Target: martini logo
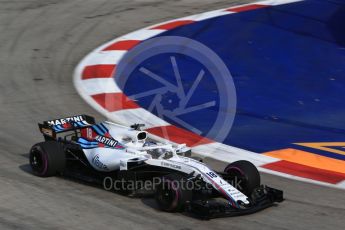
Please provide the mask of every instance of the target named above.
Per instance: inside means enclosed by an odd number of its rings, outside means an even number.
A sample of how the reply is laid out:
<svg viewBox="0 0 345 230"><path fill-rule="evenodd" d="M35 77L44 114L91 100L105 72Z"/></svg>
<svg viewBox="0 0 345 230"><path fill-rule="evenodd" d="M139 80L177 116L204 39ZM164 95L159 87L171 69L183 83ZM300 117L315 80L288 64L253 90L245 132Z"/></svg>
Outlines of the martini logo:
<svg viewBox="0 0 345 230"><path fill-rule="evenodd" d="M80 116L76 116L65 118L59 119L48 121L46 122L50 125L63 125L67 123L73 122L77 122L84 121L84 120L83 116L79 115Z"/></svg>
<svg viewBox="0 0 345 230"><path fill-rule="evenodd" d="M117 144L119 144L118 141L113 139L114 138L110 138L100 135L99 135L95 137L95 140L99 142L100 143L104 144L110 147L122 147Z"/></svg>

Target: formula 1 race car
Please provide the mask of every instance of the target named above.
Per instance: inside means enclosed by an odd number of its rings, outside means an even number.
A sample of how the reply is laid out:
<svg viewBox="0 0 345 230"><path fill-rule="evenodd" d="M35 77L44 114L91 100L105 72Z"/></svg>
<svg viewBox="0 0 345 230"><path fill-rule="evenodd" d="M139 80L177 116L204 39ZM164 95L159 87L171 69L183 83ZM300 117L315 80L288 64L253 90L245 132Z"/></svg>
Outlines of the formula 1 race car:
<svg viewBox="0 0 345 230"><path fill-rule="evenodd" d="M210 168L199 159L191 157L191 149L184 144L158 143L149 138L147 132L142 130L143 124L133 124L130 128L106 121L96 124L94 118L86 115L79 115L65 118L45 121L38 126L46 141L34 145L30 151L30 164L35 175L43 177L58 175L71 175L89 181L98 181L106 188L114 188L122 194L132 194L144 189L152 192L161 210L170 212L183 211L190 212L204 219L227 216L233 216L253 213L271 206L276 202L283 202L283 192L260 184L260 174L253 164L244 160L233 162L226 167L223 172L216 172ZM147 182L152 182L149 187Z"/></svg>

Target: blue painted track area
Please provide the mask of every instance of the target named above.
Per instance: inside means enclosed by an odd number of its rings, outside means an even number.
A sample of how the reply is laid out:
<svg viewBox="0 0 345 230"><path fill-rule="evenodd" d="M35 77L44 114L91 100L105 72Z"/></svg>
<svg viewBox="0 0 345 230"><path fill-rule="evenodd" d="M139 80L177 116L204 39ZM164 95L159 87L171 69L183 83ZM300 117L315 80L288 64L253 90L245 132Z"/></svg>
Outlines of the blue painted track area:
<svg viewBox="0 0 345 230"><path fill-rule="evenodd" d="M260 153L289 147L298 142L342 142L345 138L345 1L337 0L309 0L223 16L179 27L164 33L158 36L180 36L193 39L207 46L220 56L230 71L236 88L237 100L237 109L233 127L223 143ZM227 108L221 108L217 105L197 115L190 113L184 115L184 119L193 126L204 132L212 125L212 117L217 110L226 113ZM147 60L145 64L174 84L173 72L168 63L161 60L169 60L170 54L163 55ZM177 62L182 68L181 74L185 87L189 87L196 77L199 70L191 59L176 56ZM144 89L149 90L155 87L151 79L138 74L131 79L135 82L140 78L140 84L129 84L124 90L126 95L132 95ZM200 104L215 97L214 90L214 82L210 79L209 84L203 83L203 90L197 91L190 102L195 105ZM151 99L143 98L137 101L143 108L149 108ZM316 154L324 155L340 159L345 159L343 155L328 153L320 151ZM175 104L168 101L164 106L173 111ZM167 119L171 123L181 127L177 122Z"/></svg>

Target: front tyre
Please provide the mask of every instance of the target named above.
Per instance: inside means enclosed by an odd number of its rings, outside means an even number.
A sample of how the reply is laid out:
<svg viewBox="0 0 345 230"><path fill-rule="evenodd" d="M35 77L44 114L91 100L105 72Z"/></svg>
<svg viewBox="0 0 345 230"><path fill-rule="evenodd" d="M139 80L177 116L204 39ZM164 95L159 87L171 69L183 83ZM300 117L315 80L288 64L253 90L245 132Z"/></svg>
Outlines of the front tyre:
<svg viewBox="0 0 345 230"><path fill-rule="evenodd" d="M172 212L183 211L188 201L191 201L192 197L192 188L193 187L189 188L186 178L178 174L170 174L163 177L161 182L156 189L156 193L155 198L158 205L161 210L168 212Z"/></svg>
<svg viewBox="0 0 345 230"><path fill-rule="evenodd" d="M240 160L229 164L224 170L224 172L228 174L231 178L235 178L234 179L231 184L235 184L237 188L238 189L245 194L245 195L250 196L256 188L260 186L260 175L255 165L254 166L251 162L244 160Z"/></svg>
<svg viewBox="0 0 345 230"><path fill-rule="evenodd" d="M65 154L64 150L61 144L55 141L47 141L36 144L31 148L30 153L30 163L33 173L38 176L42 177L46 177L53 176L64 171L66 163Z"/></svg>

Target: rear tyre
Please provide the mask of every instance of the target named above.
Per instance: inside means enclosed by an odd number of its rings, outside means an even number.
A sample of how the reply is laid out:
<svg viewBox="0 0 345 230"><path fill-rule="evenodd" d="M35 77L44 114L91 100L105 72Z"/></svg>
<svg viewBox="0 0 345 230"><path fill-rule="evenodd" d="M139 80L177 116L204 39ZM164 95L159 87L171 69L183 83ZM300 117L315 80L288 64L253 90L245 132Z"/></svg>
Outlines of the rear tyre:
<svg viewBox="0 0 345 230"><path fill-rule="evenodd" d="M224 169L224 172L230 175L235 180L231 181L234 186L246 195L250 196L255 189L256 188L260 186L260 175L255 165L254 165L250 162L245 160L242 160L231 163Z"/></svg>
<svg viewBox="0 0 345 230"><path fill-rule="evenodd" d="M64 171L66 163L65 154L64 150L61 144L55 141L47 141L36 144L31 148L30 153L30 163L33 173L38 176L42 177L46 177L53 176Z"/></svg>
<svg viewBox="0 0 345 230"><path fill-rule="evenodd" d="M161 182L156 189L156 193L155 198L158 205L161 210L168 212L173 212L182 211L185 209L187 202L192 200L192 187L188 185L186 178L181 175L177 174L170 174L163 177Z"/></svg>

